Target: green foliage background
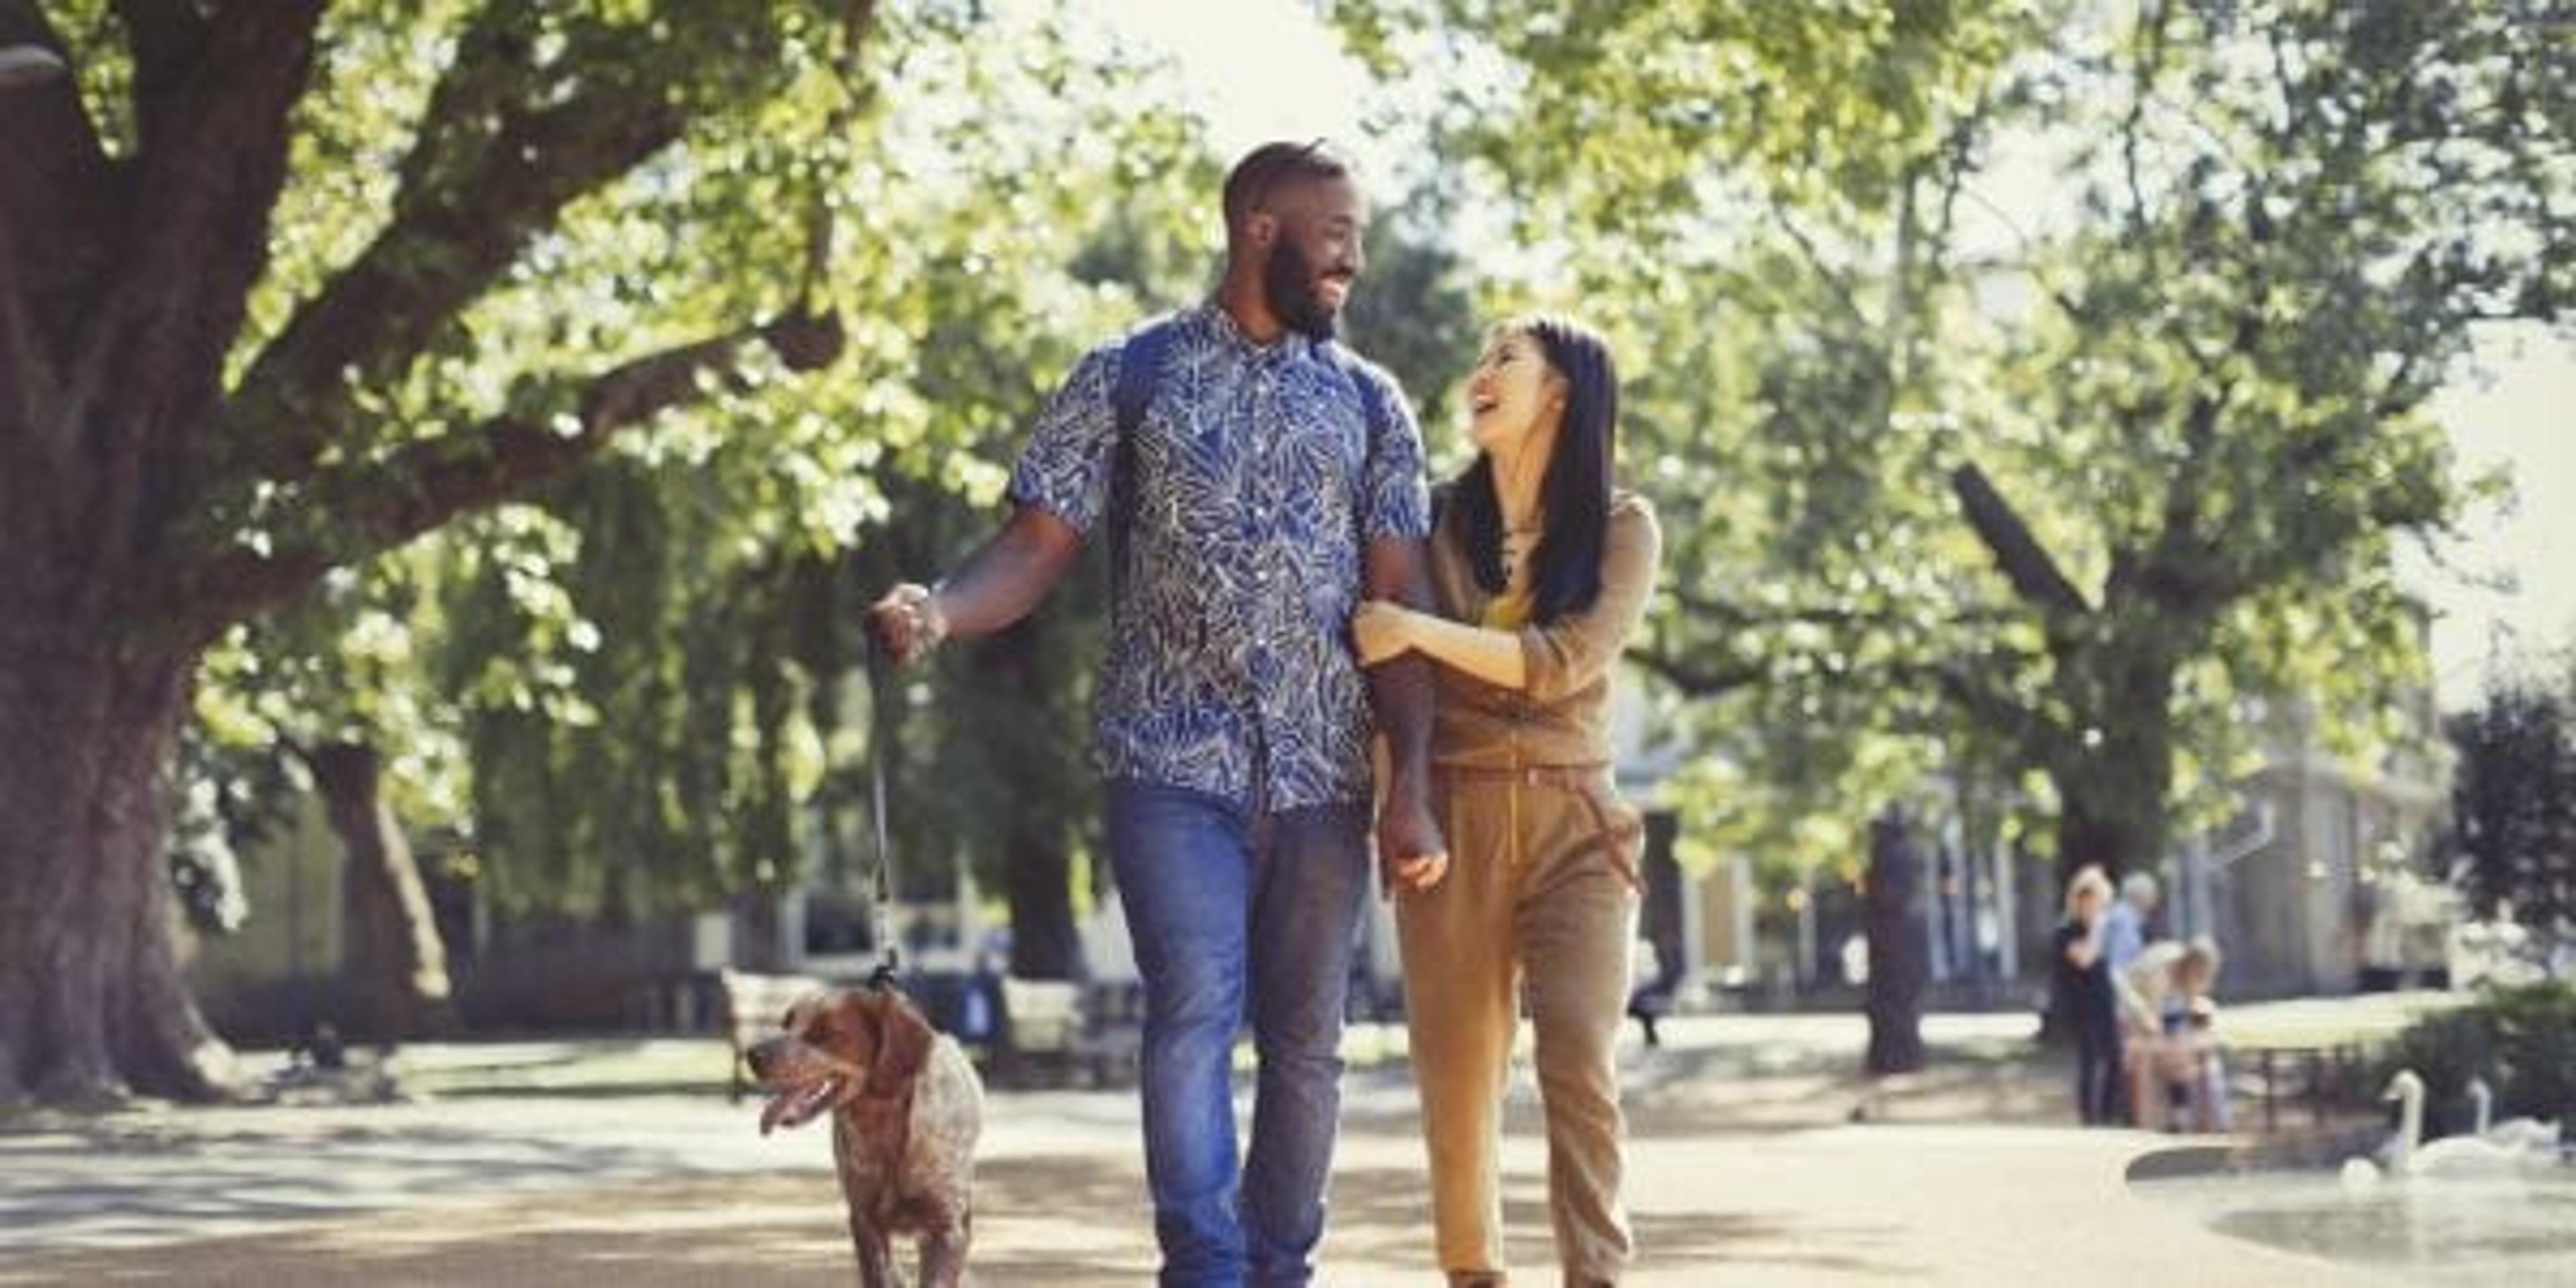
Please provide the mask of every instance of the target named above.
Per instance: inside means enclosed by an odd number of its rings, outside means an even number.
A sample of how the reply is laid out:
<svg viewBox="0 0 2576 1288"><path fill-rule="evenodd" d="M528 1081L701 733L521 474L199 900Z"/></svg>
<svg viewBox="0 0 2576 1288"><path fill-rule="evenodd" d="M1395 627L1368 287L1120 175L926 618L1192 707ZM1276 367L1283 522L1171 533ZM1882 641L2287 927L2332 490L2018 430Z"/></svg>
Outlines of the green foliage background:
<svg viewBox="0 0 2576 1288"><path fill-rule="evenodd" d="M2576 283L2576 54L2554 6L2490 2L1609 4L1531 8L1463 0L1358 0L1329 11L1357 56L1424 113L1419 189L1386 202L1353 337L1407 380L1443 465L1456 463L1453 393L1484 319L1530 305L1574 310L1611 333L1630 379L1625 467L1665 516L1668 584L1644 649L1659 721L1696 748L1677 784L1688 862L1750 853L1775 886L1816 867L1853 871L1876 803L1938 792L1978 843L2150 863L2178 831L2219 820L2268 739L2293 726L2361 763L2421 753L2430 735L2420 613L2393 572L2403 544L2440 542L2496 485L2460 476L2426 405L2488 321L2560 319ZM941 568L984 530L1028 416L1084 347L1205 288L1217 248L1211 206L1223 163L1158 68L1117 47L1071 5L886 4L854 59L838 5L417 2L335 10L236 374L392 220L425 109L488 24L681 112L680 138L530 232L501 281L365 390L332 459L362 469L506 410L547 418L602 364L802 305L837 309L848 350L819 378L758 360L559 485L343 571L290 609L229 632L207 662L198 704L206 774L247 783L284 743L354 736L386 749L405 818L454 835L498 904L588 910L689 906L853 867L866 758L899 750L903 850L925 868L992 863L1026 822L1080 850L1090 826L1080 727L1100 594L1091 569L1011 653L959 652L888 695L865 691L854 613L884 583ZM327 511L246 486L212 520L243 545L334 540ZM115 130L128 70L109 57L82 64L90 102ZM2027 228L1995 209L1997 185L2038 183L2062 206ZM71 4L66 27L114 28L105 6ZM817 203L834 217L828 257L808 246Z"/></svg>

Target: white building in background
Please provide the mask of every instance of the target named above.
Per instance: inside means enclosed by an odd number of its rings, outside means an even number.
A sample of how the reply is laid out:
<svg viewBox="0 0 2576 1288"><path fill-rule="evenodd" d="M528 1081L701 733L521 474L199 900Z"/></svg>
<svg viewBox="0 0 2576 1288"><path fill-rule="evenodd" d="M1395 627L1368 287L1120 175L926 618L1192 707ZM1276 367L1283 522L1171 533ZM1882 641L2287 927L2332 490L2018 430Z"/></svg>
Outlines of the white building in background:
<svg viewBox="0 0 2576 1288"><path fill-rule="evenodd" d="M2226 953L2221 985L2230 994L2259 996L2329 994L2447 979L2445 943L2460 913L2457 900L2422 877L2422 858L2433 840L2447 804L2450 759L2435 741L2431 755L2400 752L2371 765L2357 765L2318 746L2311 720L2294 706L2275 719L2268 761L2243 784L2249 808L2235 827L2186 850L2168 869L2177 878L2176 930L2214 935ZM2429 692L2410 713L2427 736L2438 728Z"/></svg>
<svg viewBox="0 0 2576 1288"><path fill-rule="evenodd" d="M2226 828L2184 841L2156 870L2166 893L2154 931L2171 936L2211 935L2225 954L2219 989L2230 998L2338 994L2369 988L2437 986L2448 981L2448 946L2463 915L2457 895L2424 873L2423 858L2444 818L2451 769L2429 692L2415 697L2408 712L2429 751L2405 751L2362 765L2325 751L2300 707L2278 708L2266 763L2239 786L2245 808ZM1839 946L1856 928L1842 891L1814 888L1794 907L1796 931L1779 930L1777 945L1758 942L1751 856L1730 854L1712 871L1692 875L1671 865L1674 819L1655 805L1659 785L1683 760L1684 752L1648 737L1646 703L1633 700L1619 709L1621 789L1650 813L1648 934L1655 934L1658 895L1696 989L1709 992L1835 982ZM1931 978L1958 1003L2012 1004L2046 983L2048 938L2059 914L2058 879L2052 863L2020 854L1969 854L1954 820L1936 808L1917 835L1927 864L1922 911ZM1953 791L1936 777L1924 795L1937 803ZM1654 889L1658 865L1672 894Z"/></svg>

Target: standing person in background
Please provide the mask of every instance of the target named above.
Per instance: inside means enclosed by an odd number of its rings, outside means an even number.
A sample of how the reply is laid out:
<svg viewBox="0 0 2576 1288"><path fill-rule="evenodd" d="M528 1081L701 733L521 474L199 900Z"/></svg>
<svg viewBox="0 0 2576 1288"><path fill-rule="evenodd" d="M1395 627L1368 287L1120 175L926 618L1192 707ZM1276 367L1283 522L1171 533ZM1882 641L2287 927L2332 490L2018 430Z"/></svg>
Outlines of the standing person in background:
<svg viewBox="0 0 2576 1288"><path fill-rule="evenodd" d="M2136 962L2148 943L2152 919L2160 901L2159 884L2153 875L2141 871L2128 873L2119 884L2119 899L2106 910L2104 918L2104 952L2115 972L2125 972Z"/></svg>
<svg viewBox="0 0 2576 1288"><path fill-rule="evenodd" d="M2076 1046L2076 1098L2080 1121L2087 1125L2119 1124L2125 1070L2121 1050L2121 1016L2106 950L2108 908L2112 895L2109 879L2098 866L2081 869L2067 886L2065 917L2053 938L2055 1005Z"/></svg>
<svg viewBox="0 0 2576 1288"><path fill-rule="evenodd" d="M2103 954L2108 964L2110 980L2121 1015L2132 1029L2155 1022L2130 986L2131 972L2147 946L2152 919L2161 897L2157 878L2140 870L2124 875L2119 885L2119 897L2105 912L2103 931ZM2118 1120L2143 1126L2147 1107L2132 1102L2130 1080L2125 1076L2115 1079L2115 1113Z"/></svg>

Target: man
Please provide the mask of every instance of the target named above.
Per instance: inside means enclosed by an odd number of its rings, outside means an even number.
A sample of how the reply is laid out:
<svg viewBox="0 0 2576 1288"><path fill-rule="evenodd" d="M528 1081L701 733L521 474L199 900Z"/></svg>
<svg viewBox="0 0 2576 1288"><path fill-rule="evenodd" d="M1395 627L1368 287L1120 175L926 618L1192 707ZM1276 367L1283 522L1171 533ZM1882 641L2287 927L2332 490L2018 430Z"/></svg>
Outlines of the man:
<svg viewBox="0 0 2576 1288"><path fill-rule="evenodd" d="M1429 678L1425 663L1361 673L1349 643L1347 621L1364 596L1427 602L1423 555L1429 512L1419 433L1392 378L1332 343L1339 311L1363 266L1364 203L1346 163L1321 144L1266 144L1241 160L1224 185L1227 261L1216 298L1089 353L1045 409L1011 479L1012 516L940 586L899 585L870 610L870 630L899 662L916 658L946 637L999 630L1033 608L1095 526L1108 525L1114 580L1110 641L1098 689L1093 756L1106 782L1108 845L1147 1000L1141 1081L1147 1166L1166 1285L1304 1284L1311 1277L1339 1103L1339 1037L1355 931L1367 897L1371 708L1388 742L1390 771L1376 837L1387 884L1427 888L1447 866L1428 796ZM1248 1013L1260 1063L1251 1138L1238 1170L1230 1080L1232 1039Z"/></svg>
<svg viewBox="0 0 2576 1288"><path fill-rule="evenodd" d="M2161 894L2155 877L2143 871L2132 871L2120 881L2120 898L2106 911L2101 928L2101 951L2117 994L2123 1026L2136 1031L2150 1031L2157 1021L2145 1002L2130 984L2131 970L2147 947L2147 931ZM2116 1113L2121 1120L2144 1126L2147 1106L2131 1103L2131 1082L2124 1078L2117 1082Z"/></svg>
<svg viewBox="0 0 2576 1288"><path fill-rule="evenodd" d="M2120 884L2120 898L2105 914L2102 930L2102 951L2116 977L2124 977L2146 948L2148 928L2161 896L2156 877L2143 871L2135 871L2125 875ZM2143 1005L2133 994L2124 999L2134 1009Z"/></svg>

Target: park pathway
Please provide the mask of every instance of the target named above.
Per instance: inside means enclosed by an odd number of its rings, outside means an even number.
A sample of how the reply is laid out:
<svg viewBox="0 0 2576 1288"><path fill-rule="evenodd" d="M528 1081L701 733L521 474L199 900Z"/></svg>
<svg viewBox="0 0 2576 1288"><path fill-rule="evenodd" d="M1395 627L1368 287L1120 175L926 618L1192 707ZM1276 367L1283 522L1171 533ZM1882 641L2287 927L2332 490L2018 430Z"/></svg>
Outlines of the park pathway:
<svg viewBox="0 0 2576 1288"><path fill-rule="evenodd" d="M86 1123L23 1124L0 1135L0 1285L119 1283L235 1285L545 1285L836 1284L848 1275L825 1139L816 1132L758 1136L755 1110L709 1094L597 1093L575 1078L519 1091L384 1106L134 1113ZM2269 1250L2210 1231L2184 1206L2140 1198L2122 1178L2130 1160L2169 1143L2158 1137L2023 1124L2050 1112L2055 1081L2025 1061L1975 1054L2014 1040L2011 1016L1935 1021L1935 1046L1970 1052L1873 1106L1871 1122L1847 1123L1861 1089L1842 1072L1857 1025L1733 1017L1677 1022L1665 1051L1628 1053L1635 1121L1631 1190L1642 1258L1630 1283L1645 1288L1733 1284L2178 1284L2199 1287L2404 1283L2368 1268ZM1130 1093L1046 1090L995 1095L980 1175L977 1283L1065 1288L1148 1283L1153 1260ZM1352 1079L1321 1283L1348 1285L1434 1283L1410 1090L1401 1061L1364 1059ZM1506 1180L1513 1257L1536 1283L1545 1264L1544 1154L1525 1087L1515 1101ZM509 1058L572 1068L600 1058L591 1047L522 1047ZM2432 1283L2488 1282L2476 1266L2461 1266ZM488 1061L502 1048L455 1048Z"/></svg>

